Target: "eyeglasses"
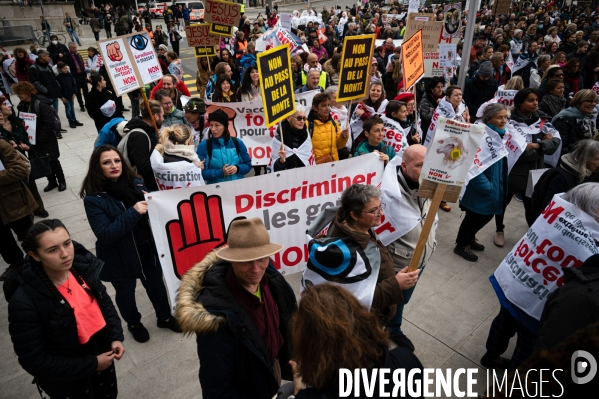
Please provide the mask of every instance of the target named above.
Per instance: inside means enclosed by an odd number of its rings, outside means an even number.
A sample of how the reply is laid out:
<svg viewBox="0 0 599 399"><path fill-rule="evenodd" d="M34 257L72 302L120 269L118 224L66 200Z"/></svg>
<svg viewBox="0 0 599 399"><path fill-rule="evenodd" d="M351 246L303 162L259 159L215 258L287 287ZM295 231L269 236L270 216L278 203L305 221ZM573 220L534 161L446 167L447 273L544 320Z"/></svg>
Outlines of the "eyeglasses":
<svg viewBox="0 0 599 399"><path fill-rule="evenodd" d="M366 212L364 213L373 214L371 215L377 216L381 214L385 210L386 206L386 204L385 203L381 203L379 207L376 209L372 211Z"/></svg>
<svg viewBox="0 0 599 399"><path fill-rule="evenodd" d="M306 117L304 116L296 116L292 118L296 119L298 121L305 121L306 119Z"/></svg>

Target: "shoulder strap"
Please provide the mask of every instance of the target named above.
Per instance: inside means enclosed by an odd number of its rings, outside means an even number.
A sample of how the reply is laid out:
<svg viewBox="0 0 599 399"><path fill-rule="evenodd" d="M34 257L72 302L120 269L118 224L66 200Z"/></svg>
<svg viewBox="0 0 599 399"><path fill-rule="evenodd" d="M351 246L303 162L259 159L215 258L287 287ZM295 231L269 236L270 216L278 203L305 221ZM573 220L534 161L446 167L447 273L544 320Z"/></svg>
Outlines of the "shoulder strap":
<svg viewBox="0 0 599 399"><path fill-rule="evenodd" d="M238 139L236 137L232 137L233 142L236 150L237 155L239 155L240 154L239 145Z"/></svg>
<svg viewBox="0 0 599 399"><path fill-rule="evenodd" d="M212 149L213 151L212 144L212 140L210 139L208 139L206 143L207 151L207 155L208 161L209 163L212 156Z"/></svg>

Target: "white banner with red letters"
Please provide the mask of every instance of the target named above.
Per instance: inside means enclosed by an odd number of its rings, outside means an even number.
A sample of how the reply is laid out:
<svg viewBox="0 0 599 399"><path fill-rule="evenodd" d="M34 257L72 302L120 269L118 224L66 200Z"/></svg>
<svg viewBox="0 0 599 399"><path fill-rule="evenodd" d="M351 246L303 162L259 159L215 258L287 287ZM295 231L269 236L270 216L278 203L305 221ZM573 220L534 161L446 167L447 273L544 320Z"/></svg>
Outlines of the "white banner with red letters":
<svg viewBox="0 0 599 399"><path fill-rule="evenodd" d="M264 107L261 99L257 99L249 102L227 103L215 103L206 101L206 121L205 125L208 126L207 118L209 114L217 109L223 110L229 116L229 124L228 128L231 136L241 139L246 146L253 166L257 166L268 165L271 159L272 148L271 144L278 125L278 123L267 129L264 112ZM315 90L295 95L295 101L305 106L307 117L312 105L312 98L319 92Z"/></svg>
<svg viewBox="0 0 599 399"><path fill-rule="evenodd" d="M31 145L36 145L36 131L37 115L33 113L19 112L19 118L23 120L25 129L28 135L28 139Z"/></svg>
<svg viewBox="0 0 599 399"><path fill-rule="evenodd" d="M203 171L193 163L185 161L164 163L164 158L158 151L154 150L151 155L150 160L155 179L158 186L161 191L191 187L201 186L205 184L201 172Z"/></svg>
<svg viewBox="0 0 599 399"><path fill-rule="evenodd" d="M339 204L341 193L352 184L370 184L378 186L382 180L384 166L377 153L373 153L342 161L295 169L228 182L203 186L156 192L146 194L151 225L171 301L174 307L176 292L181 276L195 264L203 259L209 252L227 241L227 232L232 221L241 218L261 217L273 242L284 244L284 249L272 257L275 266L285 275L302 271L307 261L306 230L323 209Z"/></svg>
<svg viewBox="0 0 599 399"><path fill-rule="evenodd" d="M514 248L508 254L493 274L508 300L532 317L539 321L549 293L564 285L563 268L580 267L587 258L599 252L597 245L599 238L599 225L595 219L561 198L563 194L554 195L551 202Z"/></svg>

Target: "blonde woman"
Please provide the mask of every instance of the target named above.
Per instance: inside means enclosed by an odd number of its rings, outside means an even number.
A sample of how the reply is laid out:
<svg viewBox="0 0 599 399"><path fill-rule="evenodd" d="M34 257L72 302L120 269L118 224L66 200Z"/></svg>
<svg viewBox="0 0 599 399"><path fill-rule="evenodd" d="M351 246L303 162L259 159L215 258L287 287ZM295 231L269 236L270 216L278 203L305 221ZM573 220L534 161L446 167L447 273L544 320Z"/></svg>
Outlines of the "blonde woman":
<svg viewBox="0 0 599 399"><path fill-rule="evenodd" d="M181 124L177 124L161 129L159 136L159 144L157 144L155 149L163 156L165 163L178 162L184 161L192 163L200 169L204 169L204 161L201 162L194 149L192 131L189 126Z"/></svg>

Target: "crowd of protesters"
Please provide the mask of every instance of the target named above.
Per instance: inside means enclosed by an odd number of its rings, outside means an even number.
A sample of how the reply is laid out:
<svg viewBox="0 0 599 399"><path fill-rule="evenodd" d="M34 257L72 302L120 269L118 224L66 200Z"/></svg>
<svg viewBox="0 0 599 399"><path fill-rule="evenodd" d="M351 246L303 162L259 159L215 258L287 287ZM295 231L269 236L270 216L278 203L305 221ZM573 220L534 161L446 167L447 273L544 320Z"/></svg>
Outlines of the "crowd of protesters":
<svg viewBox="0 0 599 399"><path fill-rule="evenodd" d="M338 397L338 368L384 368L423 369L412 342L401 329L404 309L437 245L435 229L430 232L416 271L407 271L432 201L418 196L420 172L439 116L483 126L488 141L504 145L513 129L527 129L526 143L516 158L500 157L469 181L457 204L464 213L452 252L467 261L475 263L488 244L505 247L505 213L512 198L522 202L521 216L530 228L556 194L599 223L599 95L599 11L574 5L558 9L533 2L526 7L514 3L511 15L495 15L485 6L474 16L462 15L462 36L456 46L459 61L452 77L426 76L411 90L405 91L399 43L406 35L407 6L365 3L361 6L294 12L290 30L303 45L291 54L293 88L297 94L313 93L309 108L298 103L294 113L281 121L272 137L279 146L265 172L280 172L377 153L384 166L397 169L397 184L406 205L422 222L386 246L373 231L382 223L385 207L378 187L354 184L342 193L339 206L323 212L314 225L327 220L326 239L339 240L360 248L378 269L369 304L365 307L361 293L337 283L306 288L299 303L292 289L269 258L283 248L272 241L260 218L233 221L228 232L228 247L210 253L181 278L176 312L172 315L143 195L158 190L150 159L155 149L166 164L186 163L196 166L207 185L233 181L260 174L261 168L254 167L246 145L229 130L230 116L217 104L262 101L256 48L265 32L280 26L277 6L252 21L244 14L232 37L222 41L217 56L197 58L197 94L192 96L183 79L184 68L179 58L180 24L190 21L186 5L167 8L163 25L152 26L148 9L106 5L85 10L97 41L103 28L107 37L148 30L165 76L147 88L150 100L145 106L138 92L130 93L132 116L126 121L122 99L116 96L98 50L90 46L86 60L77 53L76 21L65 15L72 42L65 46L49 33L48 50L18 47L11 58L2 58L2 112L0 118L0 188L1 256L9 266L1 277L8 302L10 331L19 362L50 397L78 397L91 389L96 397L117 397L114 361L124 355L123 332L116 308L136 342L151 339L135 303L135 282L140 279L155 310L157 327L196 334L202 390L205 398ZM598 320L596 312L576 310L598 305L596 296L589 295L599 261L594 255L579 268L565 271L566 285L551 294L540 322L528 323L526 316L495 287L501 307L491 326L481 366L492 369L514 369ZM34 179L47 177L45 192L66 190L58 142L64 132L57 112L62 101L70 129L82 126L75 114L74 98L94 122L99 135L80 192L90 227L97 239L95 256L70 238L67 226L52 218L33 224L33 216L48 217ZM368 96L348 108L336 102L344 39L370 33L383 43L375 48L368 66ZM406 136L406 147L398 150L384 143L385 123L391 123ZM17 111L37 116L37 142L32 145ZM469 59L463 59L463 38L467 23L476 25ZM496 231L490 243L479 241L476 234L494 218ZM519 337L512 359L502 358L511 336ZM419 9L443 22L443 6ZM527 193L533 171L546 169L532 191ZM496 100L500 90L513 93L510 106ZM102 281L114 285L116 306L106 294ZM467 75L464 87L455 85L460 74ZM32 177L40 166L47 166L47 173ZM449 213L453 208L443 201L439 209ZM43 315L56 312L59 324ZM321 256L334 262L324 245ZM344 113L347 124L336 121ZM398 347L389 351L389 339ZM312 157L301 155L307 147Z"/></svg>

